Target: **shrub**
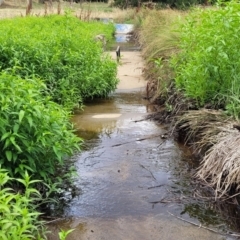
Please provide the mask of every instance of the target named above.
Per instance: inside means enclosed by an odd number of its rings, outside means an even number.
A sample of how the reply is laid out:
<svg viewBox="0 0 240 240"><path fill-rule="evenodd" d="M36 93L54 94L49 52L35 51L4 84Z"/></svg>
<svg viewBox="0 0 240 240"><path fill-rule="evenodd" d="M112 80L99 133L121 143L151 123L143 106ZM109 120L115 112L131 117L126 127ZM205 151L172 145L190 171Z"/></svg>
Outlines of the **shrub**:
<svg viewBox="0 0 240 240"><path fill-rule="evenodd" d="M240 53L236 50L240 47L239 34L240 29L239 20L239 15L240 7L239 3L232 2L223 7L202 10L198 9L192 12L185 23L181 27L180 45L181 53L177 55L173 61L173 65L176 73L176 84L179 89L183 90L186 96L197 101L199 107L209 104L213 107L218 108L228 108L231 113L237 109L233 107L239 105L240 88L239 90L240 80L240 63L239 65Z"/></svg>
<svg viewBox="0 0 240 240"><path fill-rule="evenodd" d="M4 73L0 74L0 133L1 137L0 142L0 165L9 171L10 176L19 177L25 174L25 170L28 170L33 179L39 179L43 180L47 183L52 183L56 181L54 178L58 170L59 166L63 166L65 158L73 154L73 151L79 149L79 138L74 135L72 126L69 121L70 114L57 104L51 101L49 97L43 97L42 92L46 90L46 86L38 79L23 79Z"/></svg>
<svg viewBox="0 0 240 240"><path fill-rule="evenodd" d="M34 200L41 198L40 193L35 189L30 186L37 181L31 181L29 176L26 171L23 179L11 179L8 174L6 170L0 168L0 210L1 214L0 223L0 238L3 240L17 240L25 239L23 240L34 239L43 239L40 235L44 235L43 226L43 222L38 219L40 213L36 209ZM5 185L9 185L12 180L18 181L24 185L25 189L24 194L16 193L11 189L6 187Z"/></svg>
<svg viewBox="0 0 240 240"><path fill-rule="evenodd" d="M43 80L47 86L46 93L50 95L54 101L72 109L80 104L81 105L82 100L96 96L105 96L110 92L115 89L118 82L116 78L117 65L112 60L109 55L103 53L102 47L100 43L95 41L94 38L97 34L104 34L107 40L111 40L114 29L113 24L106 24L98 22L83 22L67 13L65 16L55 15L40 17L35 17L17 18L0 21L0 69L11 69L15 68L15 73L23 78L27 78L34 75Z"/></svg>

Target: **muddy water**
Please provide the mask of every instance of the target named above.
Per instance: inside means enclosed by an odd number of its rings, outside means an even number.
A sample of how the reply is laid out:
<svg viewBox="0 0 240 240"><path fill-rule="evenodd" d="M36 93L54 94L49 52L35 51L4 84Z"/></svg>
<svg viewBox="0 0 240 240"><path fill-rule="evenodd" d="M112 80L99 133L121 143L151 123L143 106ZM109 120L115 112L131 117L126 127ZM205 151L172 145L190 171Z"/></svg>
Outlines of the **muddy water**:
<svg viewBox="0 0 240 240"><path fill-rule="evenodd" d="M67 239L72 240L101 240L154 240L159 239L164 240L179 239L177 240L231 239L192 225L175 217L179 216L197 224L203 223L215 228L217 224L224 225L219 216L209 207L203 206L192 198L193 187L190 183L191 163L187 152L167 135L167 129L153 122L142 120L152 108L143 99L144 91L146 83L141 75L143 66L139 52L123 52L118 72L120 81L117 91L107 99L87 104L83 113L77 114L73 120L78 130L78 134L85 139L85 146L83 151L75 156L76 165L79 176L76 180L76 184L79 188L81 193L73 199L65 209L65 219L54 223L51 227L53 234L48 238L55 240L59 229L75 229Z"/></svg>

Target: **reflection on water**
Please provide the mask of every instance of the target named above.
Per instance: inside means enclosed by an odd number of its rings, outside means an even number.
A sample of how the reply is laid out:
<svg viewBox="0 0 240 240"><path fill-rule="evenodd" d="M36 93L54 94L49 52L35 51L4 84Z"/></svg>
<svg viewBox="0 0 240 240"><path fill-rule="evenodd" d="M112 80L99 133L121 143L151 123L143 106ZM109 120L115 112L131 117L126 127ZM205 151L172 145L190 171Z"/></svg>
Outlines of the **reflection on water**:
<svg viewBox="0 0 240 240"><path fill-rule="evenodd" d="M123 34L125 35L120 34L116 34L115 37L117 43L124 43L129 42L132 36L131 35L127 35Z"/></svg>
<svg viewBox="0 0 240 240"><path fill-rule="evenodd" d="M205 201L201 201L193 198L193 194L195 187L191 180L194 169L190 151L186 147L178 145L171 139L162 139L161 136L167 131L151 121L142 121L146 115L148 107L146 102L143 100L141 91L136 92L122 92L116 93L108 99L100 100L95 104L91 103L87 104L84 113L74 116L73 120L79 132L86 140L87 149L83 152L75 156L77 163L78 172L81 177L77 182L81 189L83 194L74 199L71 204L66 210L65 214L68 216L85 217L113 217L129 215L134 216L138 216L153 213L166 213L166 205L170 205L168 209L175 213L184 215L187 219L194 218L203 224L219 224L222 220L215 212L211 205L208 206ZM94 116L101 114L113 114L118 114L118 118L94 118ZM147 139L140 142L139 139Z"/></svg>
<svg viewBox="0 0 240 240"><path fill-rule="evenodd" d="M126 35L131 33L134 29L134 25L132 24L115 24L116 34L124 34Z"/></svg>
<svg viewBox="0 0 240 240"><path fill-rule="evenodd" d="M140 49L140 47L136 40L133 37L133 24L115 24L116 31L115 34L115 41L110 47L109 45L109 50L112 51L116 50L118 46L120 47L121 51L139 51Z"/></svg>
<svg viewBox="0 0 240 240"><path fill-rule="evenodd" d="M127 92L122 92L120 93L115 93L110 97L106 99L100 99L95 102L91 102L87 103L84 112L77 114L73 116L72 121L74 124L76 129L80 136L84 138L81 134L86 135L86 131L87 132L92 135L95 132L103 135L105 134L109 135L116 127L124 121L126 121L126 118L137 118L139 115L139 119L146 114L146 105L145 107L146 101L142 97L141 92L136 94L131 93ZM120 116L117 118L96 118L95 115L102 115L105 114L117 114Z"/></svg>
<svg viewBox="0 0 240 240"><path fill-rule="evenodd" d="M143 121L147 112L147 108L145 100L143 100L141 91L127 92L115 93L111 98L99 101L97 104L88 103L84 113L74 116L73 121L80 132L92 133L95 129L95 133L99 133L91 138L87 137L86 144L89 148L75 157L77 161L76 164L80 178L78 183L81 187L83 194L73 200L71 204L66 210L66 216L88 217L92 216L104 217L128 215L138 215L156 212L162 212L162 205L157 205L153 208L149 202L160 200L163 194L167 194L165 187L169 184L168 180L170 176L168 172L169 159L174 158L178 159L181 153L173 141L163 140L160 137L165 131L153 122L147 121ZM119 118L94 118L94 116L101 114L119 114ZM163 185L157 190L153 187L157 185Z"/></svg>

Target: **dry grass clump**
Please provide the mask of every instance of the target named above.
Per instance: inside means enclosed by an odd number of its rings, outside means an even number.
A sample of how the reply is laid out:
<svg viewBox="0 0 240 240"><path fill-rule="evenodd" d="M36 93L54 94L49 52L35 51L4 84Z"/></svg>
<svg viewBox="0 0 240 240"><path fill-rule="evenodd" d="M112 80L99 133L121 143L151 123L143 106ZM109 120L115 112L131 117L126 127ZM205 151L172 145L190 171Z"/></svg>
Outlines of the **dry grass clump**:
<svg viewBox="0 0 240 240"><path fill-rule="evenodd" d="M240 132L235 129L228 129L228 131L222 132L215 136L217 141L209 150L203 159L202 163L196 175L199 178L207 182L207 184L215 189L215 198L220 198L232 190L234 193L240 189L240 136Z"/></svg>
<svg viewBox="0 0 240 240"><path fill-rule="evenodd" d="M191 110L186 112L181 116L177 116L176 127L179 132L185 136L184 141L192 146L196 154L198 154L207 150L216 143L218 142L218 134L222 134L229 131L233 125L233 121L228 117L221 111L204 109L199 110Z"/></svg>
<svg viewBox="0 0 240 240"><path fill-rule="evenodd" d="M134 9L127 9L123 10L118 8L113 8L112 17L116 23L122 23L133 22L133 20L136 15L136 10Z"/></svg>
<svg viewBox="0 0 240 240"><path fill-rule="evenodd" d="M232 190L234 193L240 189L240 133L238 129L240 128L239 123L235 122L232 118L227 117L223 112L214 110L208 110L204 109L204 110L189 111L179 118L177 122L177 129L186 133L185 141L191 144L191 142L196 153L204 152L205 154L198 170L196 177L205 182L209 186L215 189L215 198L220 198L227 194Z"/></svg>

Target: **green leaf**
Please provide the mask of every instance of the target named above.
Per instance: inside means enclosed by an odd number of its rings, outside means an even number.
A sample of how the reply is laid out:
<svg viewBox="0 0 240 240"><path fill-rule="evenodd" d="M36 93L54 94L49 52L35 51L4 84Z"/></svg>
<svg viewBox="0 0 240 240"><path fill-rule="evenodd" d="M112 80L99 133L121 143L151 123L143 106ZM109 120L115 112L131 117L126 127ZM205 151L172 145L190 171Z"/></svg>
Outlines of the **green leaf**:
<svg viewBox="0 0 240 240"><path fill-rule="evenodd" d="M12 135L10 138L10 141L15 147L19 152L23 152L22 151L18 144L16 144L15 140L15 136Z"/></svg>
<svg viewBox="0 0 240 240"><path fill-rule="evenodd" d="M47 179L47 173L44 171L39 171L40 176L45 180Z"/></svg>
<svg viewBox="0 0 240 240"><path fill-rule="evenodd" d="M1 230L6 231L13 225L12 222L8 222L4 224L3 225L1 229Z"/></svg>
<svg viewBox="0 0 240 240"><path fill-rule="evenodd" d="M5 233L1 232L0 231L0 236L1 240L9 240L9 239L6 235L6 231Z"/></svg>
<svg viewBox="0 0 240 240"><path fill-rule="evenodd" d="M61 155L60 151L57 151L59 150L55 147L57 146L53 146L54 153L55 153L59 161L61 161L62 157L62 153Z"/></svg>
<svg viewBox="0 0 240 240"><path fill-rule="evenodd" d="M0 204L1 213L3 210L5 212L10 213L10 210L8 205L4 204Z"/></svg>
<svg viewBox="0 0 240 240"><path fill-rule="evenodd" d="M23 179L16 179L17 181L21 183L25 186L27 186L27 184L25 180Z"/></svg>
<svg viewBox="0 0 240 240"><path fill-rule="evenodd" d="M12 152L10 151L6 151L6 156L8 161L11 161L12 159Z"/></svg>
<svg viewBox="0 0 240 240"><path fill-rule="evenodd" d="M19 115L19 122L20 124L24 116L25 112L26 111L20 110Z"/></svg>
<svg viewBox="0 0 240 240"><path fill-rule="evenodd" d="M209 46L206 50L207 52L211 52L213 48L213 46Z"/></svg>
<svg viewBox="0 0 240 240"><path fill-rule="evenodd" d="M18 132L19 128L19 124L15 124L13 128L13 132L16 133Z"/></svg>
<svg viewBox="0 0 240 240"><path fill-rule="evenodd" d="M5 132L7 133L3 134L2 138L1 136L1 141L5 139L11 135L11 132Z"/></svg>
<svg viewBox="0 0 240 240"><path fill-rule="evenodd" d="M31 128L33 125L33 119L29 116L27 116L27 119L30 126Z"/></svg>

